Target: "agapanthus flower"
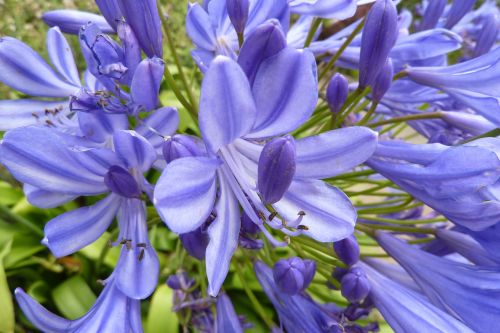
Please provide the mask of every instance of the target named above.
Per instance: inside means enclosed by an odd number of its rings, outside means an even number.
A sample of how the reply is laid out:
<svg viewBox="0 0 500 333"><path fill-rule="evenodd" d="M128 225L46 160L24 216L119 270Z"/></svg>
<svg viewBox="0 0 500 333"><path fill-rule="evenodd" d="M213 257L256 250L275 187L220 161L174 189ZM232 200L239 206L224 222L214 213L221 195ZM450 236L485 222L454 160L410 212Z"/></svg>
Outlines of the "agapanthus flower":
<svg viewBox="0 0 500 333"><path fill-rule="evenodd" d="M58 316L50 312L22 290L21 288L16 289L15 293L17 301L27 318L39 329L44 332L59 333L89 333L114 332L143 333L141 321L140 301L127 297L116 285L115 277L112 275L104 282L105 286L103 290L93 306L85 315L75 320L69 320Z"/></svg>
<svg viewBox="0 0 500 333"><path fill-rule="evenodd" d="M486 332L496 329L496 319L500 313L500 302L497 297L500 293L499 283L500 279L500 270L486 266L478 266L465 264L436 256L420 250L386 233L377 232L376 237L380 245L409 273L432 303L456 318L475 331L480 332Z"/></svg>
<svg viewBox="0 0 500 333"><path fill-rule="evenodd" d="M285 48L277 54L261 62L252 86L240 65L226 57L218 57L212 64L206 74L202 87L200 109L200 129L207 147L208 157L189 157L178 159L167 165L155 189L155 205L160 215L172 231L180 234L190 232L201 226L215 209L216 218L207 228L210 240L206 253L206 263L210 294L216 295L228 271L230 259L237 246L240 224L233 222L241 220L238 202L251 220L267 233L264 223L291 235L304 234L323 242L340 240L352 233L355 219L355 213L350 202L341 191L318 180L330 177L361 163L372 154L376 141L376 133L364 128L352 128L329 132L296 141L296 170L291 184L280 200L272 206L286 223L263 219L272 213L263 203L256 187L259 157L263 148L261 142L273 137L285 134L295 129L311 115L317 100L317 84L314 58L308 52Z"/></svg>
<svg viewBox="0 0 500 333"><path fill-rule="evenodd" d="M439 144L423 144L417 145L394 141L385 141L380 143L374 155L366 164L387 178L393 181L404 190L445 216L456 224L467 227L472 230L480 230L497 223L500 212L498 199L491 192L495 187L499 177L500 163L498 156L497 139L489 138L474 141L463 146L449 147Z"/></svg>
<svg viewBox="0 0 500 333"><path fill-rule="evenodd" d="M367 274L371 287L370 297L377 308L382 314L386 320L396 332L413 332L418 331L459 333L474 332L474 331L444 311L434 305L427 299L423 296L409 289L376 271L376 270L367 265L362 265Z"/></svg>

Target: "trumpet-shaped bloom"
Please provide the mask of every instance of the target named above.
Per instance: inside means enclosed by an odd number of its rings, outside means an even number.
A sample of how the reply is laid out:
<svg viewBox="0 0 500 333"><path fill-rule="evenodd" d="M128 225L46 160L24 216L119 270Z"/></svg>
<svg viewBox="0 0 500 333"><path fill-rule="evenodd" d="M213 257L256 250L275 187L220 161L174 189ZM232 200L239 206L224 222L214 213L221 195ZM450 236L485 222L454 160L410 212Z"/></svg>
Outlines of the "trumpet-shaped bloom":
<svg viewBox="0 0 500 333"><path fill-rule="evenodd" d="M442 67L411 67L407 69L408 77L414 82L441 90L458 101L466 105L498 126L500 123L500 96L499 92L500 88L500 47L494 50L476 58L454 65Z"/></svg>
<svg viewBox="0 0 500 333"><path fill-rule="evenodd" d="M140 301L132 299L123 294L117 286L113 276L106 280L105 287L95 303L84 316L75 320L68 320L58 316L50 312L27 294L20 288L16 289L15 293L17 301L27 318L39 329L44 332L61 333L89 333L112 332L118 332L143 333L141 322Z"/></svg>
<svg viewBox="0 0 500 333"><path fill-rule="evenodd" d="M378 309L392 328L397 332L415 332L420 331L427 332L472 333L474 331L444 311L435 306L423 296L409 289L376 271L376 270L367 265L362 264L371 285L370 297ZM464 303L468 302L464 298Z"/></svg>
<svg viewBox="0 0 500 333"><path fill-rule="evenodd" d="M207 147L208 157L187 157L173 161L167 165L155 188L154 203L160 215L170 229L177 233L186 233L194 230L204 223L215 208L217 218L207 227L210 240L206 253L206 261L210 295L216 295L228 271L230 259L237 246L240 224L239 203L249 218L265 232L264 223L291 235L302 233L323 242L340 240L352 233L356 215L349 200L341 191L318 180L330 177L363 162L372 154L377 138L375 133L367 129L357 127L330 132L296 141L296 172L288 189L274 207L287 226L275 220L267 221L264 217L272 214L260 199L257 189L258 162L263 147L261 142L273 137L282 135L294 130L311 115L317 100L317 88L315 60L309 52L287 48L261 62L252 87L242 68L230 58L218 57L212 64L206 74L202 87L199 119L202 135Z"/></svg>
<svg viewBox="0 0 500 333"><path fill-rule="evenodd" d="M477 332L485 332L494 331L497 324L497 319L500 313L500 270L495 268L465 264L430 254L411 246L387 233L378 232L376 237L379 243L414 279L433 304L455 317Z"/></svg>
<svg viewBox="0 0 500 333"><path fill-rule="evenodd" d="M488 198L487 189L497 183L500 175L500 161L498 157L497 139L481 139L464 146L448 147L440 144L414 145L401 142L381 142L374 156L366 164L397 184L403 189L445 216L455 223L474 230L480 230L497 223L500 212L498 199L493 196ZM495 142L490 146L489 142Z"/></svg>

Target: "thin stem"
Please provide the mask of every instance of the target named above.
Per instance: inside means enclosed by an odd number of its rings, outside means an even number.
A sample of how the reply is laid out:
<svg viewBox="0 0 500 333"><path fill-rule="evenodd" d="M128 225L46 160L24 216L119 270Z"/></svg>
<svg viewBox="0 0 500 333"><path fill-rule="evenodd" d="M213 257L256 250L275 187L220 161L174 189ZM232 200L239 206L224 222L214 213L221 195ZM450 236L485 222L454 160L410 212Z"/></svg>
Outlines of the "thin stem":
<svg viewBox="0 0 500 333"><path fill-rule="evenodd" d="M189 99L191 107L196 114L197 112L197 106L195 98L187 79L180 61L177 51L175 47L173 38L170 30L168 24L167 20L162 13L160 2L158 2L158 9L160 13L161 22L162 22L163 29L167 38L167 44L170 50L175 63L178 69L179 75Z"/></svg>
<svg viewBox="0 0 500 333"><path fill-rule="evenodd" d="M314 18L312 22L305 42L304 47L305 48L309 47L314 38L315 35L318 29L322 22L322 19L318 18Z"/></svg>
<svg viewBox="0 0 500 333"><path fill-rule="evenodd" d="M334 65L348 46L362 29L364 25L365 21L365 19L363 19L360 23L353 31L344 42L339 49L335 54L329 61L322 72L319 77L319 81L321 81L329 71L329 70L333 68ZM323 90L326 85L326 83L325 83L320 90Z"/></svg>
<svg viewBox="0 0 500 333"><path fill-rule="evenodd" d="M397 117L373 123L366 125L369 127L376 127L387 124L398 123L415 120L437 119L441 118L443 113L439 112L434 112L432 113L427 113L412 115Z"/></svg>
<svg viewBox="0 0 500 333"><path fill-rule="evenodd" d="M5 206L0 204L0 215L4 216L6 220L10 220L11 222L18 223L24 226L39 236L43 237L44 235L42 228L31 221L21 216L15 214L11 212L9 208Z"/></svg>
<svg viewBox="0 0 500 333"><path fill-rule="evenodd" d="M355 178L363 176L367 176L375 174L376 172L372 170L361 170L363 171L358 171L347 173L342 174L328 179L325 181L331 182L329 181L342 180L351 178Z"/></svg>
<svg viewBox="0 0 500 333"><path fill-rule="evenodd" d="M359 219L362 219L377 222L396 224L403 225L425 224L427 224L439 222L446 222L447 220L446 218L442 217L435 218L429 219L424 219L406 220L402 220L386 218L375 217L371 217L363 216L361 213Z"/></svg>
<svg viewBox="0 0 500 333"><path fill-rule="evenodd" d="M424 234L436 234L436 229L430 228L407 227L394 226L380 225L374 225L370 224L368 227L366 224L361 224L364 226L369 228L369 229L394 231L399 232L413 233ZM362 231L364 230L360 229L359 228L359 222L355 227Z"/></svg>
<svg viewBox="0 0 500 333"><path fill-rule="evenodd" d="M357 125L360 126L364 125L369 121L371 117L374 113L378 105L378 102L372 102L372 104L369 110L364 116L358 123Z"/></svg>

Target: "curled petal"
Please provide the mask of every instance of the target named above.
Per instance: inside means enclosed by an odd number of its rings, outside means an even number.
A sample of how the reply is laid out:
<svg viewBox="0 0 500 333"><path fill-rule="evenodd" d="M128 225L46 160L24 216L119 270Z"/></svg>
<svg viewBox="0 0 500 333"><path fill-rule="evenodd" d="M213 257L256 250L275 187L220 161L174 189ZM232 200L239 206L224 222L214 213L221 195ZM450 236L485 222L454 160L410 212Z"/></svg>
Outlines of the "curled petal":
<svg viewBox="0 0 500 333"><path fill-rule="evenodd" d="M47 97L67 97L78 90L78 86L63 81L37 53L27 45L16 39L9 37L4 37L0 39L0 81L13 88L29 95Z"/></svg>
<svg viewBox="0 0 500 333"><path fill-rule="evenodd" d="M177 233L186 233L194 230L204 223L212 211L214 204L216 192L216 171L219 165L217 160L201 157L186 157L184 158L175 160L167 165L157 183L154 194L154 204L159 214L171 230Z"/></svg>
<svg viewBox="0 0 500 333"><path fill-rule="evenodd" d="M53 208L64 204L76 198L76 195L67 195L54 192L51 192L40 189L28 184L24 184L23 189L26 197L30 204L42 208Z"/></svg>
<svg viewBox="0 0 500 333"><path fill-rule="evenodd" d="M347 19L355 15L357 7L357 0L318 0L314 1L306 0L292 0L290 3L292 13L304 15L310 15L325 18L334 18L340 20Z"/></svg>
<svg viewBox="0 0 500 333"><path fill-rule="evenodd" d="M255 120L256 113L256 109L254 101L246 75L236 62L226 57L218 56L211 64L204 78L201 91L199 120L200 122L200 129L209 149L215 153L222 147L245 135L250 131Z"/></svg>
<svg viewBox="0 0 500 333"><path fill-rule="evenodd" d="M261 138L280 135L294 130L309 118L314 110L318 99L316 63L313 54L306 50L298 50L286 48L279 53L263 62L258 70L252 90L255 98L257 109L256 121L251 134L246 137Z"/></svg>
<svg viewBox="0 0 500 333"><path fill-rule="evenodd" d="M91 22L99 26L103 33L114 33L113 28L107 23L105 18L99 15L93 13L75 10L64 9L60 10L56 10L45 12L42 17L45 23L51 27L58 26L62 32L78 35L81 27Z"/></svg>
<svg viewBox="0 0 500 333"><path fill-rule="evenodd" d="M351 169L365 161L372 156L377 146L377 133L365 127L350 127L319 134L319 135L297 140L296 144L297 148L297 165L296 178L311 178L320 179L329 178Z"/></svg>
<svg viewBox="0 0 500 333"><path fill-rule="evenodd" d="M205 254L207 276L209 281L208 292L210 295L215 297L218 293L224 281L229 270L229 267L232 256L238 245L238 240L240 228L240 213L237 199L236 198L223 175L219 175L220 187L220 195L216 207L217 216L207 230L210 240L206 250L206 256Z"/></svg>
<svg viewBox="0 0 500 333"><path fill-rule="evenodd" d="M303 233L308 236L320 242L333 242L343 239L352 234L357 215L355 210L348 198L342 191L323 182L318 180L294 180L282 199L273 206L286 221L292 221L297 220L299 212L304 212L301 222Z"/></svg>

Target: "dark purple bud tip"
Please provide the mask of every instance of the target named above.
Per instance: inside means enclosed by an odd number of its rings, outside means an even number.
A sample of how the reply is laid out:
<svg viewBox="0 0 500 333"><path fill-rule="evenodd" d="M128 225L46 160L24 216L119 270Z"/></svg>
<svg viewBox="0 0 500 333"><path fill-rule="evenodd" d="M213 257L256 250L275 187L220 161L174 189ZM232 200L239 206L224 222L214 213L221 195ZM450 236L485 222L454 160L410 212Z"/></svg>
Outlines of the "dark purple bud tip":
<svg viewBox="0 0 500 333"><path fill-rule="evenodd" d="M394 74L393 64L391 58L388 58L384 66L381 71L376 78L372 88L372 100L378 103L389 89L391 87Z"/></svg>
<svg viewBox="0 0 500 333"><path fill-rule="evenodd" d="M163 155L167 163L169 163L174 160L182 157L199 156L203 154L202 150L193 138L187 135L177 134L173 136L166 139L163 146Z"/></svg>
<svg viewBox="0 0 500 333"><path fill-rule="evenodd" d="M226 0L226 3L228 15L237 33L243 33L248 19L249 11L249 0Z"/></svg>
<svg viewBox="0 0 500 333"><path fill-rule="evenodd" d="M335 114L339 112L347 99L348 95L348 87L349 83L347 79L340 73L336 73L332 78L329 83L326 94L327 100L331 111Z"/></svg>
<svg viewBox="0 0 500 333"><path fill-rule="evenodd" d="M315 272L315 263L309 260L303 260L297 257L294 257L286 259L282 259L275 264L273 271L273 275L275 282L281 290L283 292L290 295L294 295L297 294L306 288L311 282Z"/></svg>
<svg viewBox="0 0 500 333"><path fill-rule="evenodd" d="M201 227L191 232L182 234L179 236L181 240L184 247L189 255L200 260L204 260L205 254L209 239L207 233L202 231L202 227Z"/></svg>
<svg viewBox="0 0 500 333"><path fill-rule="evenodd" d="M171 289L176 290L187 290L191 288L195 283L195 281L194 280L189 278L188 274L185 272L180 272L174 275L170 275L167 280L166 283Z"/></svg>
<svg viewBox="0 0 500 333"><path fill-rule="evenodd" d="M296 168L296 152L294 139L290 136L286 136L273 139L264 146L259 159L258 170L258 187L259 191L262 196L264 203L271 204L280 200L291 184Z"/></svg>
<svg viewBox="0 0 500 333"><path fill-rule="evenodd" d="M346 264L350 266L358 262L359 258L360 251L359 246L354 236L349 236L349 237L342 240L334 243L334 249L340 260L341 260Z"/></svg>
<svg viewBox="0 0 500 333"><path fill-rule="evenodd" d="M359 267L354 266L350 268L348 272L344 275L341 281L341 292L344 297L351 302L358 302L367 297L370 291L371 287L364 271Z"/></svg>
<svg viewBox="0 0 500 333"><path fill-rule="evenodd" d="M141 191L136 181L132 175L125 169L119 166L115 165L110 167L104 178L104 182L111 192L115 193L121 196L128 198L139 198L141 194Z"/></svg>
<svg viewBox="0 0 500 333"><path fill-rule="evenodd" d="M241 217L241 230L243 233L250 234L255 234L261 231L258 225L252 221L248 215L244 211Z"/></svg>
<svg viewBox="0 0 500 333"><path fill-rule="evenodd" d="M368 13L362 35L359 66L359 87L364 88L372 85L377 76L386 62L389 54L397 39L399 31L398 28L398 16L396 8L392 0L377 0Z"/></svg>

